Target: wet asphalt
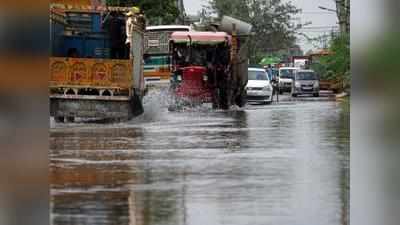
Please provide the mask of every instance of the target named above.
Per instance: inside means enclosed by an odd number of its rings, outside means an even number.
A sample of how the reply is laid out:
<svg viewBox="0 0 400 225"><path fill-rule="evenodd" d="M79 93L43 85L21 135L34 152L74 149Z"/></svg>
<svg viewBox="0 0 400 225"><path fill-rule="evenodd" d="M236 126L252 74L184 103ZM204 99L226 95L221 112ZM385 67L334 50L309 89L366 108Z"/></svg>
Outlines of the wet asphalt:
<svg viewBox="0 0 400 225"><path fill-rule="evenodd" d="M310 225L331 225L348 224L349 204L349 126L349 104L345 101L339 102L328 96L317 98L304 97L293 99L288 96L281 96L281 102L270 105L249 105L242 109L236 108L226 111L216 111L203 107L176 112L168 112L165 94L153 91L145 99L145 114L126 123L108 124L81 123L69 124L57 124L51 121L50 144L51 222L55 225L82 225L86 224L113 225Z"/></svg>

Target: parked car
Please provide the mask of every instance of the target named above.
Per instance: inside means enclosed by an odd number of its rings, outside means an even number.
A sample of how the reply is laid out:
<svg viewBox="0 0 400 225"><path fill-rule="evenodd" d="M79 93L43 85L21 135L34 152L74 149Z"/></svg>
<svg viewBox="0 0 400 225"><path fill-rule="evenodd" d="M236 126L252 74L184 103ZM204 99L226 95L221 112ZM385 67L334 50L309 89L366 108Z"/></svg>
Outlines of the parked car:
<svg viewBox="0 0 400 225"><path fill-rule="evenodd" d="M319 78L317 74L312 70L297 70L294 74L294 78L291 92L293 97L297 97L298 95L307 94L311 94L315 97L319 97L320 86L319 82Z"/></svg>
<svg viewBox="0 0 400 225"><path fill-rule="evenodd" d="M300 68L292 67L283 67L279 68L279 93L282 94L285 92L289 92L290 93L292 89L292 87L294 76L295 71L296 71Z"/></svg>
<svg viewBox="0 0 400 225"><path fill-rule="evenodd" d="M272 103L272 97L273 89L269 78L267 73L265 69L253 68L249 68L248 71L248 83L246 87L247 97L247 101L251 103L261 103L268 104Z"/></svg>

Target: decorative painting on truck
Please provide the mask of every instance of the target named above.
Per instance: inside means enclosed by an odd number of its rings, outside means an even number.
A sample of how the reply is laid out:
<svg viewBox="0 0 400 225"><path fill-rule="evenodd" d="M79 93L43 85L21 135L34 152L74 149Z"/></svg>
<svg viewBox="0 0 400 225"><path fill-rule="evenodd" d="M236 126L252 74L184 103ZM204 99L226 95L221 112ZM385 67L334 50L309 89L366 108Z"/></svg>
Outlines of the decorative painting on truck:
<svg viewBox="0 0 400 225"><path fill-rule="evenodd" d="M102 87L131 88L132 84L132 72L133 66L130 60L109 60L87 59L78 59L58 57L52 57L50 60L50 86L81 86Z"/></svg>

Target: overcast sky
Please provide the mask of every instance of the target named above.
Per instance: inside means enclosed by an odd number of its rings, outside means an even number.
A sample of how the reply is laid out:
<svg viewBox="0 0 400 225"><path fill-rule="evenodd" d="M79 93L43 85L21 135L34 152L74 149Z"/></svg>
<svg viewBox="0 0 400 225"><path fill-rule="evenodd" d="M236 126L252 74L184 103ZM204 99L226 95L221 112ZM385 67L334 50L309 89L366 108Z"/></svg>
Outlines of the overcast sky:
<svg viewBox="0 0 400 225"><path fill-rule="evenodd" d="M323 6L327 8L335 9L335 5L334 0L291 0L292 3L299 8L302 9L303 13L298 15L299 19L294 22L298 23L302 23L311 22L312 24L308 25L302 32L306 33L309 37L316 37L325 34L329 34L332 26L338 26L337 22L337 18L335 13L322 10L317 7L319 6ZM201 10L202 6L203 5L207 4L208 0L184 0L185 7L187 14L197 14L197 12ZM298 43L302 48L306 52L311 49L315 48L312 44L307 41L305 37L299 37ZM286 1L291 1L289 0L283 0Z"/></svg>

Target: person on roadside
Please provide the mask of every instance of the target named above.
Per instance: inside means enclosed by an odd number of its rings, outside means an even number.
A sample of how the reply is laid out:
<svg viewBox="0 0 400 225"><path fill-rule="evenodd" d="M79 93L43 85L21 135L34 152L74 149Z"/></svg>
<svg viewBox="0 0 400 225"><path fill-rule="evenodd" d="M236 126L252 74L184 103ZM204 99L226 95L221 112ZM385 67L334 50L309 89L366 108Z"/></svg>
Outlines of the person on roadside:
<svg viewBox="0 0 400 225"><path fill-rule="evenodd" d="M111 58L114 59L120 59L124 58L124 43L123 24L123 20L121 20L118 16L117 12L113 11L110 16L111 16L109 23L110 42L111 52Z"/></svg>
<svg viewBox="0 0 400 225"><path fill-rule="evenodd" d="M133 57L131 50L132 45L131 41L132 42L133 35L134 23L138 23L139 14L141 13L140 9L137 7L133 7L130 11L126 13L126 18L127 16L125 28L126 28L126 42L125 42L128 53L129 58L132 59Z"/></svg>
<svg viewBox="0 0 400 225"><path fill-rule="evenodd" d="M132 58L131 53L131 49L130 51L131 45L132 36L133 26L133 13L134 12L130 11L125 15L127 16L125 28L126 28L126 39L125 43L129 58Z"/></svg>
<svg viewBox="0 0 400 225"><path fill-rule="evenodd" d="M277 79L274 75L273 70L271 64L268 64L268 67L266 69L267 72L272 86L273 87L273 91L272 96L276 95L278 92L278 83L276 79Z"/></svg>
<svg viewBox="0 0 400 225"><path fill-rule="evenodd" d="M272 69L271 64L268 64L266 71L268 74L270 80L272 80L273 73Z"/></svg>

